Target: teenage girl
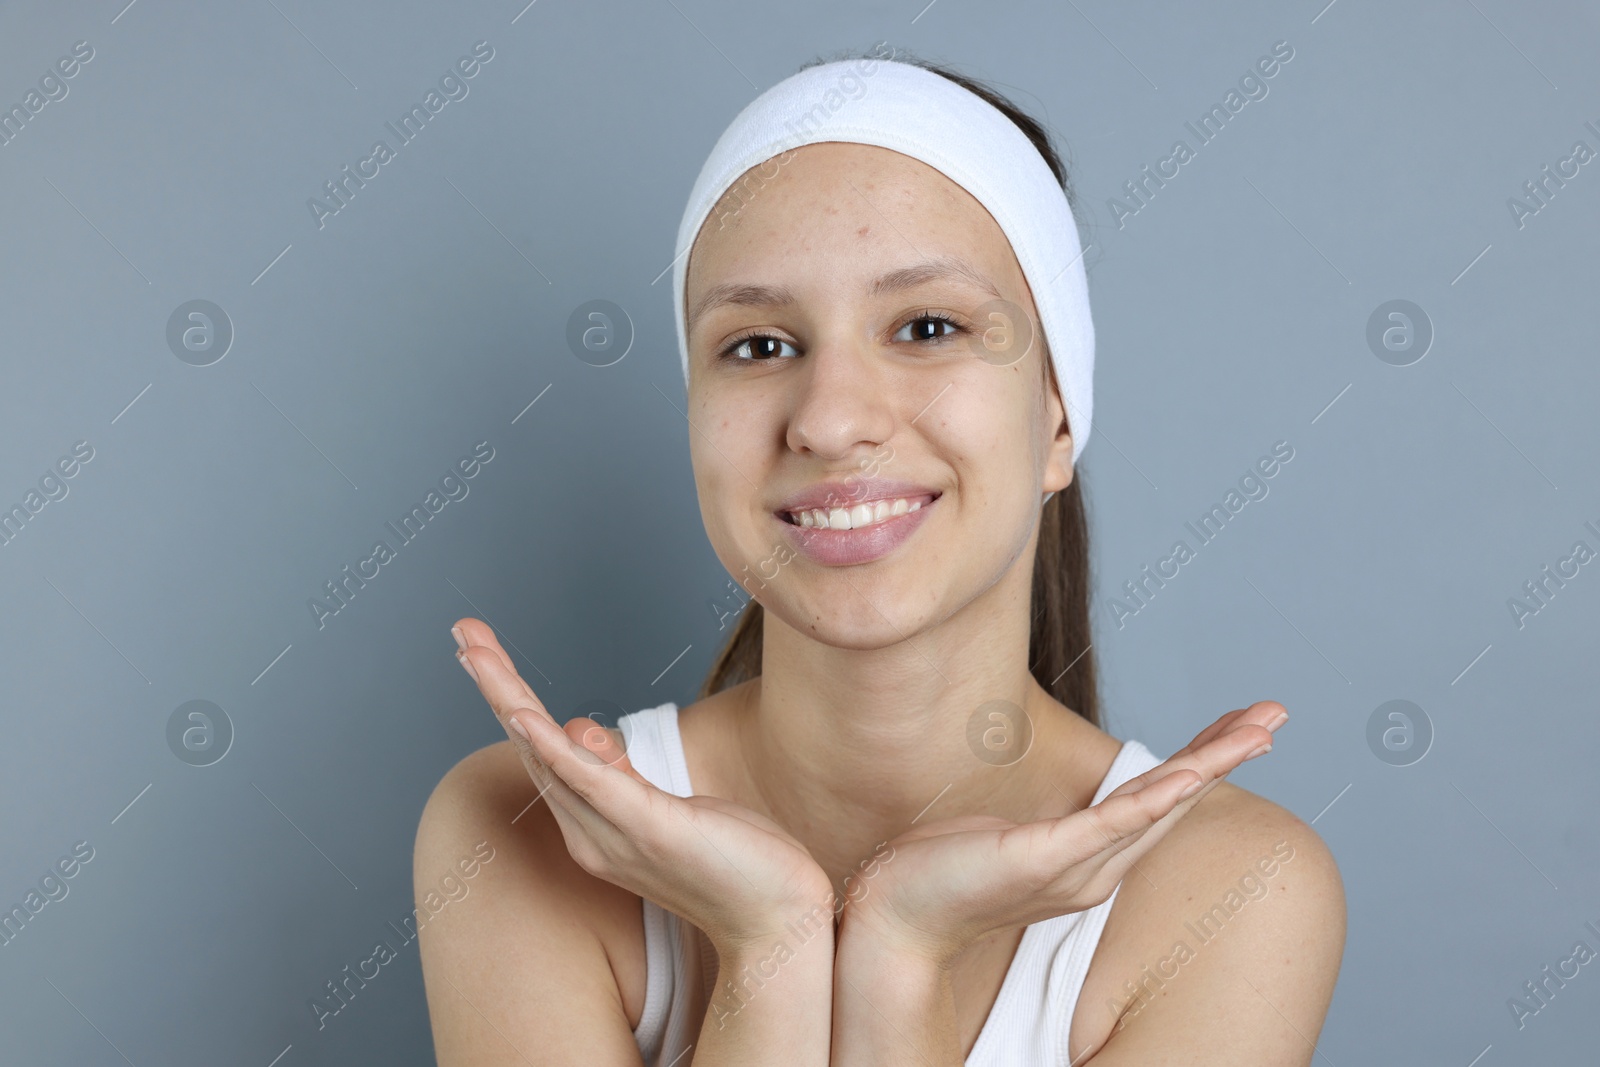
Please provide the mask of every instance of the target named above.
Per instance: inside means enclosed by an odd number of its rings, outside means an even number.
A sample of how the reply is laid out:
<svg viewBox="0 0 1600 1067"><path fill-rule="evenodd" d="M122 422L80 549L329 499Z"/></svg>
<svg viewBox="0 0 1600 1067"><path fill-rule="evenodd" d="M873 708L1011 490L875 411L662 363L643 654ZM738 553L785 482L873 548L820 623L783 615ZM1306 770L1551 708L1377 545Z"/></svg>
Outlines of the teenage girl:
<svg viewBox="0 0 1600 1067"><path fill-rule="evenodd" d="M1242 762L1266 751L1288 712L1269 700L1224 714L1166 761L1101 729L1089 630L1087 528L1074 462L1073 419L1044 343L1015 361L974 356L988 323L975 311L999 300L1038 321L1032 291L1007 236L973 195L928 163L874 144L828 141L800 146L716 211L694 239L685 289L690 454L703 522L719 559L753 594L698 701L635 711L615 729L581 718L559 727L484 622L465 617L452 628L461 661L509 736L462 759L437 786L423 814L415 848L416 884L428 887L479 839L495 844L467 902L426 925L420 947L438 1061L442 1066L657 1067L1251 1064L1310 1065L1341 960L1346 915L1338 869L1313 829L1277 805L1223 781ZM1065 191L1064 171L1040 125L984 85L917 61L994 106L1023 132Z"/></svg>

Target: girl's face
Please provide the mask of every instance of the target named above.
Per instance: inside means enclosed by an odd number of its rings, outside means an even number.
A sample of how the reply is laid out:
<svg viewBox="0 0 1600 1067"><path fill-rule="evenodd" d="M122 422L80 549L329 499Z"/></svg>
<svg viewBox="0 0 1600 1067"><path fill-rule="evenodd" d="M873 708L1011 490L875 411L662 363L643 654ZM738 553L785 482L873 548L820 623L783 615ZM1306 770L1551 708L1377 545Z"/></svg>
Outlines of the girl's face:
<svg viewBox="0 0 1600 1067"><path fill-rule="evenodd" d="M1071 446L1027 282L1003 232L977 200L939 171L905 155L875 146L828 142L805 146L751 169L715 207L692 245L686 283L691 458L704 523L717 557L746 591L790 626L833 646L866 649L890 645L943 620L1011 575L1026 607L1042 495L1071 483ZM829 512L829 528L813 527L800 511Z"/></svg>

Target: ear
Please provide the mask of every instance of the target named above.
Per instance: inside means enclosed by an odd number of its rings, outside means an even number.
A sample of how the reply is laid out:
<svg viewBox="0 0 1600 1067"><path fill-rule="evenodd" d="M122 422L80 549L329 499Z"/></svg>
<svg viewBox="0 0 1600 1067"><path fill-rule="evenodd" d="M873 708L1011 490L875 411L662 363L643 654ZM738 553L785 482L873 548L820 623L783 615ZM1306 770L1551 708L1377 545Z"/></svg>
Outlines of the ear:
<svg viewBox="0 0 1600 1067"><path fill-rule="evenodd" d="M1047 450L1041 493L1059 491L1068 487L1071 483L1074 475L1073 456L1075 446L1053 369L1053 362L1046 358L1046 425L1055 428Z"/></svg>

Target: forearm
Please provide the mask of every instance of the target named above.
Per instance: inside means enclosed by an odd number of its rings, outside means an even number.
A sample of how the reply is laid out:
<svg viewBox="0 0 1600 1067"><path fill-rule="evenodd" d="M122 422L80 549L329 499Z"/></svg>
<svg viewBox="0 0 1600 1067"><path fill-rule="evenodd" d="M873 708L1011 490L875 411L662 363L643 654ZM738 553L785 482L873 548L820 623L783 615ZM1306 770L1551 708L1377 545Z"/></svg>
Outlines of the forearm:
<svg viewBox="0 0 1600 1067"><path fill-rule="evenodd" d="M692 1057L692 1067L828 1067L830 1051L834 952L834 934L831 915L815 929L796 927L764 944L719 950L716 980Z"/></svg>
<svg viewBox="0 0 1600 1067"><path fill-rule="evenodd" d="M847 920L836 951L833 996L833 1067L960 1067L964 1060L956 1019L953 986L949 970L924 956L895 949L859 931L852 931Z"/></svg>

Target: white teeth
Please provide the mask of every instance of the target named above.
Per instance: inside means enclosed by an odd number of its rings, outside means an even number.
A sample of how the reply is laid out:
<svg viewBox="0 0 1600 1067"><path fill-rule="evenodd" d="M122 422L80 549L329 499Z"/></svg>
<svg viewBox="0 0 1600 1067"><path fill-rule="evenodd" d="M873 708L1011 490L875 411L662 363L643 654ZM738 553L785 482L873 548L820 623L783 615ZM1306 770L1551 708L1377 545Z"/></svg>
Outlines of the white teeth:
<svg viewBox="0 0 1600 1067"><path fill-rule="evenodd" d="M909 501L905 498L897 498L892 501L883 500L855 505L849 508L837 507L826 509L818 508L789 513L801 527L841 530L856 529L918 510L923 506L923 500Z"/></svg>

